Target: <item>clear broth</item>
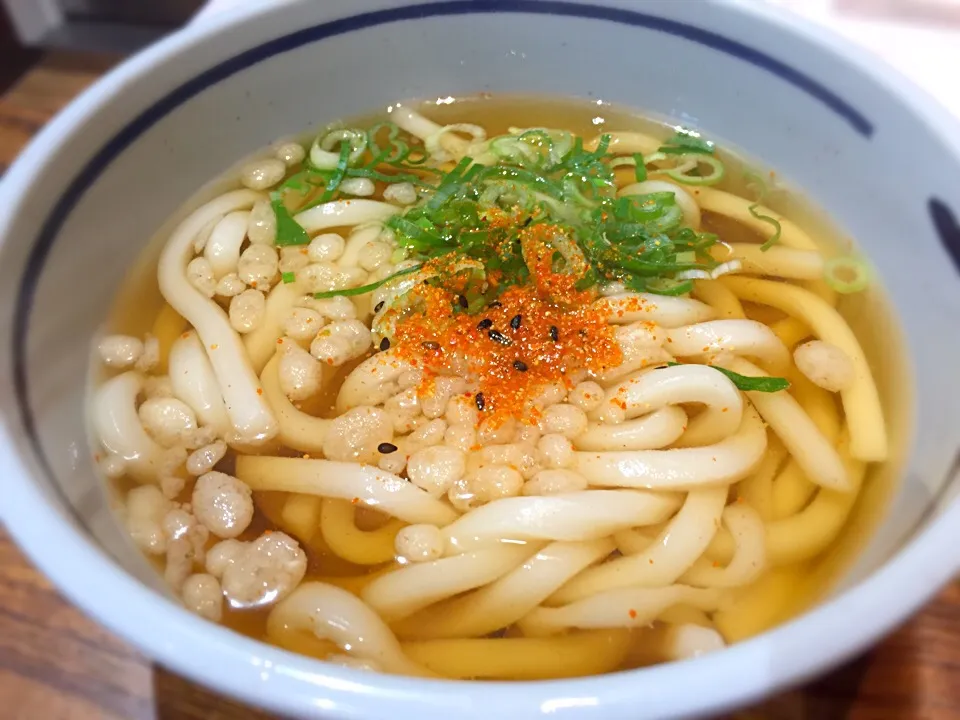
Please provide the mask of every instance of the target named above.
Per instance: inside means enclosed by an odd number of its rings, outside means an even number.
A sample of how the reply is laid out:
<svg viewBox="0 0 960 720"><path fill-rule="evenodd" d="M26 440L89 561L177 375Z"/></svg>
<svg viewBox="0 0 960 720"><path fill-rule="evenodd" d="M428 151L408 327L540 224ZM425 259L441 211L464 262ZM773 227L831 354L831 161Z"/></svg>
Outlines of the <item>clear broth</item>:
<svg viewBox="0 0 960 720"><path fill-rule="evenodd" d="M802 613L831 590L861 552L883 518L903 462L902 438L909 437L908 401L910 390L903 355L894 350L904 345L883 290L875 286L855 296L842 296L837 308L852 327L870 362L883 401L889 436L893 443L891 460L870 467L862 489L843 531L829 549L813 560L768 571L752 585L740 591L740 598L717 625L730 643L751 637ZM440 124L467 122L482 125L490 137L507 131L508 127L559 127L589 139L604 131L638 131L664 138L671 134L676 123L603 103L548 98L482 97L414 103L423 114ZM215 195L238 186L236 179L238 165L197 192L188 207L183 208L155 236L118 294L112 314L104 328L106 332L139 335L151 331L164 304L157 285L156 267L160 249L169 232L187 213ZM821 244L821 249L849 249L852 243L795 189L785 179L770 173L781 190L765 203L789 217ZM305 580L359 579L381 568L354 565L329 552L320 538L299 538L310 560ZM720 146L728 176L718 187L745 195L744 170L764 166L709 132L705 133ZM267 529L278 527L277 518L286 493L255 493L257 511L253 522L240 539L253 539ZM269 610L232 610L227 603L222 624L257 640L266 640L266 620ZM703 229L718 233L726 242L755 241L751 231L731 221L704 213ZM380 112L346 124L364 127L385 116ZM114 498L118 500L131 487L127 481L113 483ZM747 307L748 313L765 322L777 318ZM631 657L623 668L645 664L642 656ZM233 460L229 455L218 468L228 472ZM376 512L357 520L376 524ZM154 562L162 573L163 559ZM103 379L96 370L92 382ZM177 500L189 503L188 494ZM307 144L312 135L299 138ZM316 408L318 415L329 409Z"/></svg>

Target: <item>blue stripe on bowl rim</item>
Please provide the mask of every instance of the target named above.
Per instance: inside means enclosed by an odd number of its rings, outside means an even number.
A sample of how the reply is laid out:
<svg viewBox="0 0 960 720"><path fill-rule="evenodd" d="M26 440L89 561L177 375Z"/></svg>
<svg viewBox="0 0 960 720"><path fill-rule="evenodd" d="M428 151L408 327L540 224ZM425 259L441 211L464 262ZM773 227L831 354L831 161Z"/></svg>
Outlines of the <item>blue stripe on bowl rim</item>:
<svg viewBox="0 0 960 720"><path fill-rule="evenodd" d="M401 21L465 15L502 13L531 14L599 20L666 33L715 50L744 61L775 76L815 99L846 121L860 135L869 140L874 131L873 123L843 98L806 74L766 53L717 33L681 22L632 10L558 0L442 0L438 2L368 12L312 26L261 44L222 62L172 90L138 115L109 140L80 171L52 208L31 249L17 293L12 338L14 385L16 399L26 434L41 466L71 512L76 512L64 496L37 434L34 414L30 403L27 376L27 336L29 320L37 285L47 258L66 219L98 177L123 151L160 120L192 98L221 81L270 58L315 42L361 30Z"/></svg>

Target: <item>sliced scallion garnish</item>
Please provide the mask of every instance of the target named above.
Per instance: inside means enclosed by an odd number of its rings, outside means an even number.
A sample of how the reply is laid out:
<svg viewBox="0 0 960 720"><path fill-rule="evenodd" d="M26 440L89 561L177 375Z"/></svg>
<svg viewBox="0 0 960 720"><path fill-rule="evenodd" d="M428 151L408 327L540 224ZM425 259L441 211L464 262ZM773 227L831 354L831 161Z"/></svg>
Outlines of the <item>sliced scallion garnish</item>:
<svg viewBox="0 0 960 720"><path fill-rule="evenodd" d="M396 272L384 279L358 287L314 293L314 299L325 299L340 296L355 296L367 294L398 278L408 275L421 269L422 265L418 265Z"/></svg>
<svg viewBox="0 0 960 720"><path fill-rule="evenodd" d="M824 265L824 280L832 289L842 294L847 294L859 292L867 288L870 283L870 274L867 265L861 261L851 257L842 256L830 259Z"/></svg>
<svg viewBox="0 0 960 720"><path fill-rule="evenodd" d="M713 142L704 139L697 133L693 131L679 128L675 134L665 142L658 151L667 154L681 154L690 153L713 154L715 147Z"/></svg>
<svg viewBox="0 0 960 720"><path fill-rule="evenodd" d="M339 166L346 147L347 160L352 163L357 162L364 153L367 147L368 141L366 132L358 129L336 129L318 137L311 146L310 155L310 161L313 167L320 169L332 169ZM333 152L333 148L339 144L342 148L337 152Z"/></svg>
<svg viewBox="0 0 960 720"><path fill-rule="evenodd" d="M786 378L765 376L746 376L716 365L709 365L714 369L728 377L739 390L747 391L771 393L788 389L792 385ZM668 362L666 366L679 366L684 363Z"/></svg>
<svg viewBox="0 0 960 720"><path fill-rule="evenodd" d="M284 204L282 195L278 192L273 192L271 196L271 203L276 219L276 244L280 246L303 245L309 244L310 238L307 232L292 216Z"/></svg>
<svg viewBox="0 0 960 720"><path fill-rule="evenodd" d="M782 234L781 223L775 218L769 215L761 213L758 209L762 204L770 192L768 185L759 174L749 170L743 173L748 187L754 188L757 194L757 201L749 206L748 210L753 217L770 225L773 229L772 235L765 240L760 249L765 252L778 243Z"/></svg>
<svg viewBox="0 0 960 720"><path fill-rule="evenodd" d="M717 237L684 226L684 215L671 191L618 198L613 168L632 164L638 182L653 171L685 184L712 184L723 176L723 164L713 154L713 145L692 133L680 132L650 156L614 157L610 152L611 135L602 135L593 150L586 150L582 139L564 131L546 128L511 129L510 134L480 141L476 130L449 125L443 132L464 131L474 136L476 158L464 157L448 172L434 167L441 158L429 150L440 142L434 136L426 149L411 149L416 142L391 123L380 123L365 133L365 153L356 157L353 135L326 135L320 146L327 152L340 142L336 164L321 168L306 163L306 176L281 188L281 194L296 192L312 205L333 199L345 177L364 177L381 182L411 182L421 188L421 203L384 223L399 245L390 261L409 259L448 269L429 283L463 285L449 269L466 259L479 264L487 272L476 297L465 291L467 309L492 301L507 287L533 280L547 293L554 286L530 275L539 272L572 275L572 287L581 292L614 281L639 291L676 295L692 291L691 278L715 277L712 270L732 271L733 265L722 266L707 253ZM550 259L539 258L522 240L540 224L550 226L546 232L537 231L537 252L553 252ZM381 286L378 282L360 287L320 294L326 296L363 294Z"/></svg>

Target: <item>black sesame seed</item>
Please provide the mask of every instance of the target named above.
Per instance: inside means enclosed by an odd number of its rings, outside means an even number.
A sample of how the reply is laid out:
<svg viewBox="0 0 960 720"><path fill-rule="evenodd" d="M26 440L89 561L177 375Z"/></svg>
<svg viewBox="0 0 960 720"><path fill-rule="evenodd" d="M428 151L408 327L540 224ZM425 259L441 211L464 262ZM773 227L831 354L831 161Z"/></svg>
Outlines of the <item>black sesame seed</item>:
<svg viewBox="0 0 960 720"><path fill-rule="evenodd" d="M457 295L457 301L460 307L464 309L468 308L469 304L467 298L463 295Z"/></svg>
<svg viewBox="0 0 960 720"><path fill-rule="evenodd" d="M493 301L487 306L490 308L502 307L502 303L499 301Z"/></svg>
<svg viewBox="0 0 960 720"><path fill-rule="evenodd" d="M398 447L391 443L385 442L380 444L379 444L377 449L379 453L384 454L390 454L397 451Z"/></svg>
<svg viewBox="0 0 960 720"><path fill-rule="evenodd" d="M374 308L375 313L376 312L380 312L380 311L383 307L385 303L385 301L379 301Z"/></svg>
<svg viewBox="0 0 960 720"><path fill-rule="evenodd" d="M512 341L508 337L498 330L492 328L488 333L488 335L491 339L500 344L506 346L512 345Z"/></svg>
<svg viewBox="0 0 960 720"><path fill-rule="evenodd" d="M510 325L512 329L516 330L520 328L522 320L522 316L519 314L515 316L510 320Z"/></svg>
<svg viewBox="0 0 960 720"><path fill-rule="evenodd" d="M532 216L528 216L528 218L526 219L522 225L522 227L526 227L532 222L533 218Z"/></svg>
<svg viewBox="0 0 960 720"><path fill-rule="evenodd" d="M486 330L492 327L493 321L489 318L483 318L477 325L477 329L483 331L481 330Z"/></svg>
<svg viewBox="0 0 960 720"><path fill-rule="evenodd" d="M549 330L550 335L552 342L558 342L559 338L559 329L555 326L551 326Z"/></svg>
<svg viewBox="0 0 960 720"><path fill-rule="evenodd" d="M475 397L475 402L478 410L483 411L485 407L485 399L483 394L478 392Z"/></svg>
<svg viewBox="0 0 960 720"><path fill-rule="evenodd" d="M433 341L425 341L421 343L425 349L432 350L440 350L440 343Z"/></svg>
<svg viewBox="0 0 960 720"><path fill-rule="evenodd" d="M389 338L385 337L380 341L379 347L381 351L385 351L389 349L391 344Z"/></svg>
<svg viewBox="0 0 960 720"><path fill-rule="evenodd" d="M518 371L523 372L527 372L528 368L527 364L521 360L515 360L513 363L513 367Z"/></svg>

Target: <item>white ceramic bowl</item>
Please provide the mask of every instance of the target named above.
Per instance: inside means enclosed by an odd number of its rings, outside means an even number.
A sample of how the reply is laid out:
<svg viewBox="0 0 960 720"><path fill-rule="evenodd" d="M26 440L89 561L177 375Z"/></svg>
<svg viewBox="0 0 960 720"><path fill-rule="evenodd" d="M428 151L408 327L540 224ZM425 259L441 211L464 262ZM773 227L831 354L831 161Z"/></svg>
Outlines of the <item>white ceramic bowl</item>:
<svg viewBox="0 0 960 720"><path fill-rule="evenodd" d="M76 101L41 133L3 180L0 223L0 322L9 344L0 355L0 387L4 426L0 447L3 521L30 557L79 606L160 663L218 691L295 716L335 718L417 717L421 720L559 715L581 718L685 717L728 709L813 675L861 650L912 613L959 569L960 506L947 504L960 441L960 408L955 373L960 363L960 235L950 209L960 209L960 128L930 101L878 62L818 30L744 3L514 0L450 1L421 5L412 0L303 0L232 12L187 29L122 65ZM403 98L469 94L484 91L574 95L640 107L697 125L746 149L797 183L864 247L887 289L903 326L915 386L902 483L890 513L840 592L809 613L760 637L697 660L583 680L515 684L442 682L358 673L263 645L195 617L171 600L117 527L88 456L83 407L89 342L107 313L117 287L149 236L198 188L240 158L281 135Z"/></svg>

